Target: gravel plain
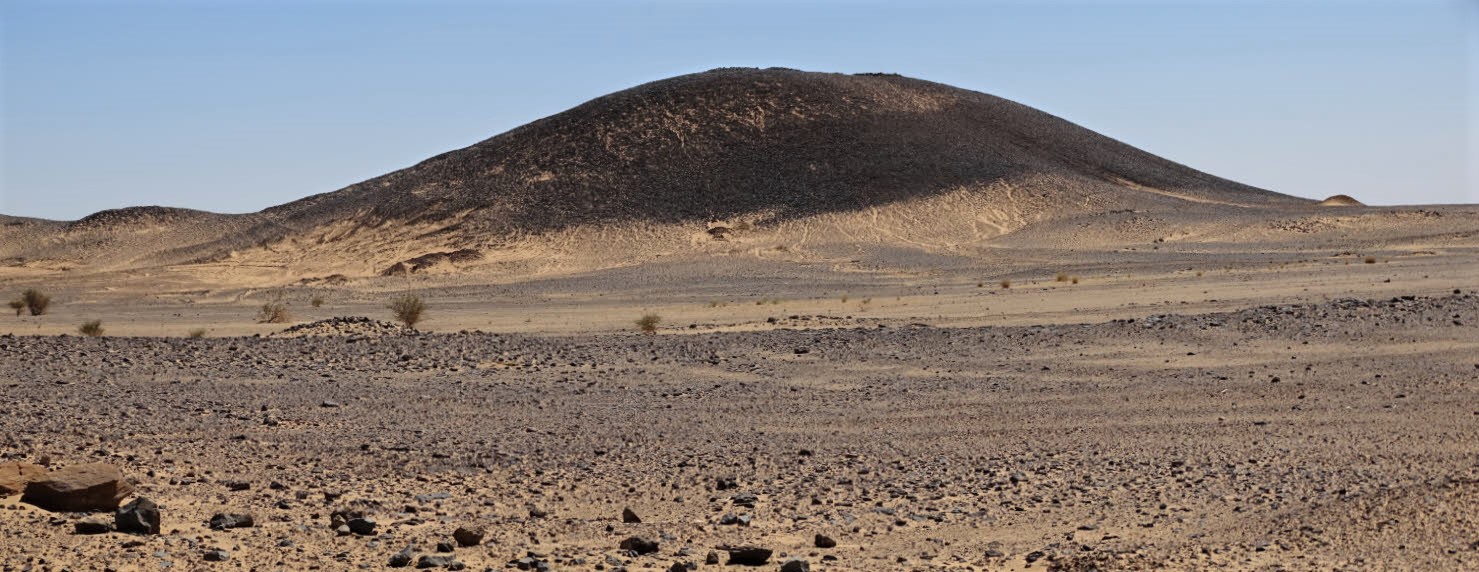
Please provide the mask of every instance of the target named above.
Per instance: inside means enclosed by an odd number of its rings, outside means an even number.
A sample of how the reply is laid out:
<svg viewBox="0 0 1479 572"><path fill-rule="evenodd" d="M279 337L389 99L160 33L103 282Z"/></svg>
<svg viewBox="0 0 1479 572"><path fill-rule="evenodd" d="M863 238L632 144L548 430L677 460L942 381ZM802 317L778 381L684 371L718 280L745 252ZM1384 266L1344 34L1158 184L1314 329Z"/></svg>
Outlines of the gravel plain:
<svg viewBox="0 0 1479 572"><path fill-rule="evenodd" d="M418 333L361 320L297 327L315 335L193 338L0 336L1 456L56 466L100 461L114 464L161 509L161 535L75 533L81 514L51 513L9 497L0 504L0 570L305 570L382 569L409 546L410 565L475 569L629 570L724 566L730 547L768 548L767 569L798 558L812 570L1476 569L1479 554L1479 295L1456 291L1453 295L1264 306L1211 314L1167 314L1099 323L1012 327L867 326L689 334L528 336L474 332ZM252 527L211 529L216 516L252 515ZM453 532L484 532L477 545L461 546ZM656 543L656 552L633 551L632 536Z"/></svg>

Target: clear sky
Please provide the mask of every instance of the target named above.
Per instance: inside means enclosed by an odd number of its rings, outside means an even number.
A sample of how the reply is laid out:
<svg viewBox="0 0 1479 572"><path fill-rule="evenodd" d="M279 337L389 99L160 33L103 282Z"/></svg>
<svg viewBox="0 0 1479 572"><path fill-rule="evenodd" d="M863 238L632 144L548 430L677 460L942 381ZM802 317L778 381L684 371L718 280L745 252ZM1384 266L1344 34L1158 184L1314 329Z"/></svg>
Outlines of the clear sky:
<svg viewBox="0 0 1479 572"><path fill-rule="evenodd" d="M362 2L345 1L53 2L0 0L0 213L70 220L104 208L153 204L245 213L364 180L477 141L609 92L669 76L723 66L780 66L819 71L899 73L1011 98L1200 170L1264 188L1314 198L1343 192L1374 204L1479 202L1479 2L1423 0L1297 2L729 2L725 1L569 2Z"/></svg>

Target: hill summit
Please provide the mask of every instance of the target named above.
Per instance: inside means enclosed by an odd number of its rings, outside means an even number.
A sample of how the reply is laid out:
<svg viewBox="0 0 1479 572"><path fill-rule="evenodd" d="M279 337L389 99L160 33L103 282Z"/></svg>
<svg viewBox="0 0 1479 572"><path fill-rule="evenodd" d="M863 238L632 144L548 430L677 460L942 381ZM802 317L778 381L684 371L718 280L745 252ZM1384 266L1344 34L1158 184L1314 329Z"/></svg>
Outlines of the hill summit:
<svg viewBox="0 0 1479 572"><path fill-rule="evenodd" d="M1046 113L998 97L898 75L814 73L785 69L724 68L657 81L607 95L472 145L348 187L246 215L219 215L162 209L127 209L54 229L64 235L47 243L53 256L89 256L58 251L73 239L92 244L91 255L139 233L138 220L153 221L151 247L122 259L141 264L220 260L254 248L293 250L301 260L325 261L336 254L374 259L376 265L443 250L496 250L514 240L593 228L702 228L712 222L740 219L761 226L804 222L822 216L906 208L919 202L963 193L970 199L953 207L1005 233L1033 222L1118 209L1257 207L1308 202L1221 179L1139 150ZM29 231L48 231L47 221L29 221ZM127 228L107 229L113 220L128 221Z"/></svg>

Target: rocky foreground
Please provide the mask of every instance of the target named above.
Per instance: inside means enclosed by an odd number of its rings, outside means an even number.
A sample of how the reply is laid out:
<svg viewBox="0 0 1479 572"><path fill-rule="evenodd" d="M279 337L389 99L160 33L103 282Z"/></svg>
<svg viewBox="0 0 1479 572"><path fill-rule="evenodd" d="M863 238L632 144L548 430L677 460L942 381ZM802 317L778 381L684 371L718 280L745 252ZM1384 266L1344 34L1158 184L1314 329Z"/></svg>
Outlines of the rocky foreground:
<svg viewBox="0 0 1479 572"><path fill-rule="evenodd" d="M952 329L918 326L678 335L527 337L476 333L420 334L351 320L317 326L304 337L189 339L0 336L0 488L0 570L333 570L396 567L493 570L678 570L751 565L790 572L804 570L1479 569L1479 296L1456 292L1448 297L1344 300L1195 316L1165 315L1088 325Z"/></svg>

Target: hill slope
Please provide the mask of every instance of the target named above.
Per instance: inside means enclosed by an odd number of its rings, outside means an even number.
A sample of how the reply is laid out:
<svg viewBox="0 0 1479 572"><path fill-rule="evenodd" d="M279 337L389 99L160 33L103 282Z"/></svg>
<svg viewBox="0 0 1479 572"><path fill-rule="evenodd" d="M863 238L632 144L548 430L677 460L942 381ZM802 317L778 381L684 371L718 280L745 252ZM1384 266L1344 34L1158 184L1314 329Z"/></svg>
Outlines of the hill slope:
<svg viewBox="0 0 1479 572"><path fill-rule="evenodd" d="M492 256L532 237L562 236L565 242L612 229L643 229L643 238L623 243L624 252L633 244L678 244L713 221L742 221L745 226L776 229L831 217L842 228L858 227L838 216L894 217L902 226L854 240L886 241L923 215L938 220L940 229L989 227L963 242L1006 233L1035 222L1120 210L1232 209L1304 204L1310 202L1227 181L1146 153L1048 114L993 96L901 76L828 74L779 69L721 69L654 82L608 95L475 144L346 188L245 215L215 215L167 209L108 211L71 224L13 218L4 226L0 260L51 258L83 265L119 267L248 258L261 263L331 266L339 258L369 262L353 271L364 273L410 257L447 250L474 250ZM146 244L124 237L148 233Z"/></svg>

